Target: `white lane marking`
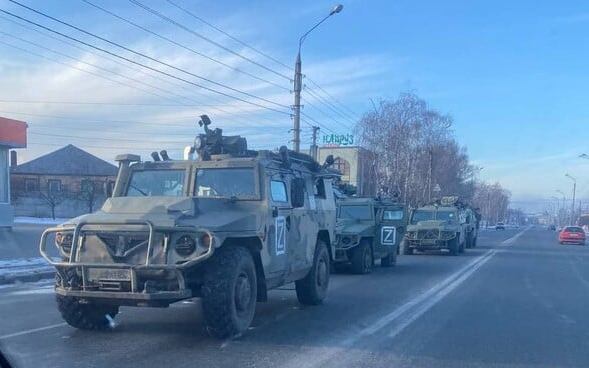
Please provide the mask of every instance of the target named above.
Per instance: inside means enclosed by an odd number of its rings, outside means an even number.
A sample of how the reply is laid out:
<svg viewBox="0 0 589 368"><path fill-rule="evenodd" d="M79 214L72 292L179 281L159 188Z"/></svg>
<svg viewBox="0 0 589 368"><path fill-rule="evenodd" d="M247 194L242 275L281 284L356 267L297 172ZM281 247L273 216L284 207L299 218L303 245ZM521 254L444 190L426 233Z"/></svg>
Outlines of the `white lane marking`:
<svg viewBox="0 0 589 368"><path fill-rule="evenodd" d="M389 334L389 337L394 338L413 322L423 315L449 294L467 279L483 265L496 254L496 250L491 250L483 256L481 260L461 275L456 279L440 290L436 294L429 298L422 304L418 308L413 310L406 316L402 320Z"/></svg>
<svg viewBox="0 0 589 368"><path fill-rule="evenodd" d="M353 332L349 338L343 340L336 349L328 349L321 352L316 355L312 354L304 357L298 357L285 366L300 367L318 367L324 365L336 355L344 354L360 340L381 330L396 321L400 321L389 333L389 337L395 337L412 323L438 303L452 291L467 279L499 251L495 249L490 249L482 255L478 257L431 288L419 294L415 297L357 333ZM499 244L502 245L509 245L516 241L523 234L530 228L526 228L517 234ZM318 354L321 358L315 358Z"/></svg>
<svg viewBox="0 0 589 368"><path fill-rule="evenodd" d="M495 252L494 250L488 250L487 252L473 260L468 264L452 274L442 281L431 288L423 292L391 312L360 332L362 336L372 335L389 324L396 320L405 313L412 310L418 305L431 297L460 277L464 273L478 264L491 254Z"/></svg>
<svg viewBox="0 0 589 368"><path fill-rule="evenodd" d="M505 240L500 243L501 246L507 246L511 245L521 237L524 233L530 229L529 227L528 227L523 230L510 238Z"/></svg>
<svg viewBox="0 0 589 368"><path fill-rule="evenodd" d="M43 331L60 327L68 325L64 322L62 323L56 324L42 327L33 329L26 330L14 333L1 336L0 335L0 340L12 338L20 336L29 334Z"/></svg>

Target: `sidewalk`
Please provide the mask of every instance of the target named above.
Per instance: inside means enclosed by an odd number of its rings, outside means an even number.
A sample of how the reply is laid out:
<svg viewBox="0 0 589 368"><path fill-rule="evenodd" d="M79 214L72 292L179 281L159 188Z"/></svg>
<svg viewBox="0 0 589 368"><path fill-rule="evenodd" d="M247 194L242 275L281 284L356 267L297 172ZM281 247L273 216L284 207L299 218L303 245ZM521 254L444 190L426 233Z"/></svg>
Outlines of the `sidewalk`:
<svg viewBox="0 0 589 368"><path fill-rule="evenodd" d="M45 262L40 256L38 248L41 235L45 228L52 226L52 224L26 223L16 222L11 231L0 229L0 284L7 284L17 282L26 282L35 281L45 278L52 278L54 274L54 269Z"/></svg>

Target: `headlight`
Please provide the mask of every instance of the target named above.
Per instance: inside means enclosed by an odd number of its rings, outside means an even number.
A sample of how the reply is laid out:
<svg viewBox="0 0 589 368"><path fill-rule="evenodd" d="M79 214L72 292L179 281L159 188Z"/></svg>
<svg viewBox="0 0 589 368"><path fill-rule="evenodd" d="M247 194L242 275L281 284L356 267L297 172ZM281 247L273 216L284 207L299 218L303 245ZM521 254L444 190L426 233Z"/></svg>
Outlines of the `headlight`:
<svg viewBox="0 0 589 368"><path fill-rule="evenodd" d="M409 239L413 239L415 238L417 233L414 231L410 231L406 233L406 237Z"/></svg>
<svg viewBox="0 0 589 368"><path fill-rule="evenodd" d="M352 241L351 237L347 236L343 236L345 237L342 237L341 242L342 244L347 245L351 243Z"/></svg>
<svg viewBox="0 0 589 368"><path fill-rule="evenodd" d="M195 238L190 235L183 235L175 241L175 249L177 253L181 256L186 257L192 254L196 249L196 242Z"/></svg>
<svg viewBox="0 0 589 368"><path fill-rule="evenodd" d="M72 244L73 238L73 233L71 232L57 232L55 238L55 242L58 248L61 249L64 253L69 254L71 251Z"/></svg>
<svg viewBox="0 0 589 368"><path fill-rule="evenodd" d="M201 237L200 240L200 244L204 247L208 249L211 245L211 242L212 240L209 234L208 233L204 233Z"/></svg>

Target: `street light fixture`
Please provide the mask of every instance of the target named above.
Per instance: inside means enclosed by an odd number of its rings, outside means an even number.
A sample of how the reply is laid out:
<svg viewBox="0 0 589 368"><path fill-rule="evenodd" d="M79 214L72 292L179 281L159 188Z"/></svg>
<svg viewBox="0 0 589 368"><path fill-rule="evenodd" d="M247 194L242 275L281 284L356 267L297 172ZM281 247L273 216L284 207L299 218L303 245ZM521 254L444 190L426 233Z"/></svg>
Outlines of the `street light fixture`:
<svg viewBox="0 0 589 368"><path fill-rule="evenodd" d="M293 148L295 152L300 152L300 103L302 87L302 74L301 51L302 45L308 35L330 17L342 11L344 5L338 4L332 8L329 14L303 34L299 39L298 52L295 64L294 85L294 103L293 110L294 108L293 125Z"/></svg>
<svg viewBox="0 0 589 368"><path fill-rule="evenodd" d="M565 176L573 181L573 185L572 204L571 214L570 221L571 219L570 224L572 225L574 220L575 208L575 204L576 186L576 182L578 180L574 177L567 173L566 172Z"/></svg>
<svg viewBox="0 0 589 368"><path fill-rule="evenodd" d="M585 154L587 153L583 153L578 156L580 158L589 159L589 155Z"/></svg>

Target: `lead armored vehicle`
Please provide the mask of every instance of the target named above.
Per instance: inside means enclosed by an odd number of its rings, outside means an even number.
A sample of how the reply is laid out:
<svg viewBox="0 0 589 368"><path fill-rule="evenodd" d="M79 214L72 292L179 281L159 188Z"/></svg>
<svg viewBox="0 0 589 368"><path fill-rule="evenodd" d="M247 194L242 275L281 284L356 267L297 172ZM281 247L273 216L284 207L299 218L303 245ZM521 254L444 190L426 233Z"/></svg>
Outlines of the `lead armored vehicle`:
<svg viewBox="0 0 589 368"><path fill-rule="evenodd" d="M412 211L402 247L404 254L413 254L415 250L423 251L432 250L447 250L452 255L457 255L463 252L466 247L470 247L476 245L476 219L473 212L468 208L466 208L459 202L457 197L444 197L439 201L429 205L420 207Z"/></svg>
<svg viewBox="0 0 589 368"><path fill-rule="evenodd" d="M139 156L127 154L118 156L119 172L112 195L97 212L79 217L44 232L40 245L41 254L57 269L55 289L59 311L68 324L79 329L107 329L121 306L167 307L172 303L194 297L201 297L206 327L212 335L223 338L243 333L252 321L257 301L266 301L269 290L291 282L295 283L298 300L305 305L319 305L327 295L335 225L335 204L331 184L331 176L326 169L333 160L321 166L309 156L281 148L279 152L248 150L246 139L238 136L223 136L220 129L209 129L209 117L201 116L206 134L197 135L194 146L187 148L185 160L170 160L165 152L152 154L154 161L141 161ZM54 240L62 259L57 261L50 254L48 247Z"/></svg>
<svg viewBox="0 0 589 368"><path fill-rule="evenodd" d="M375 261L379 259L382 267L390 267L395 265L400 242L405 232L407 218L405 209L403 205L395 201L376 198L343 198L338 201L335 252L334 263L338 269L349 264L353 273L362 274L370 273Z"/></svg>

